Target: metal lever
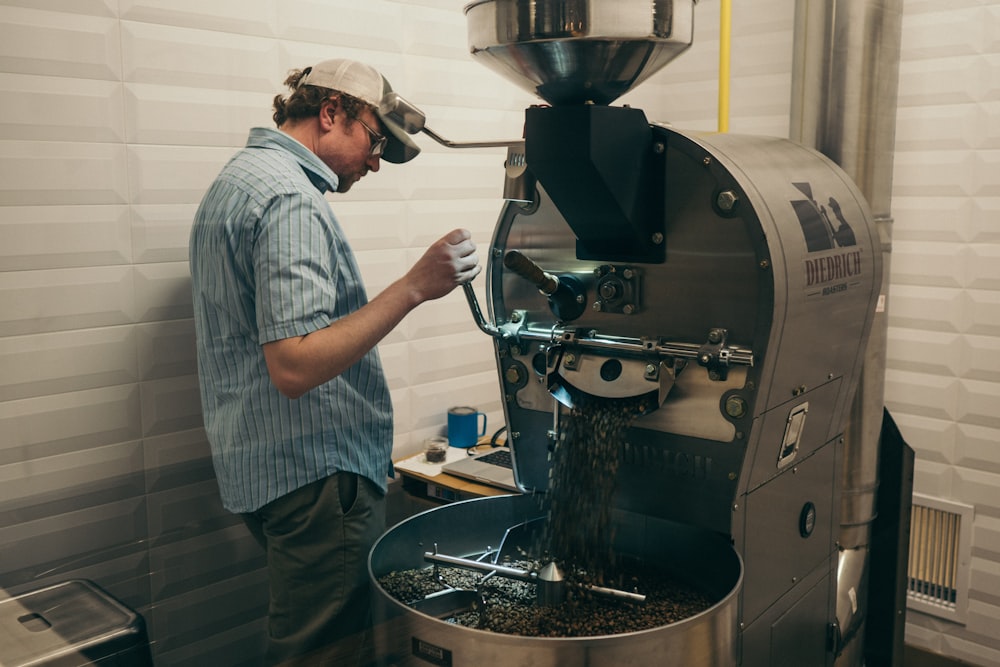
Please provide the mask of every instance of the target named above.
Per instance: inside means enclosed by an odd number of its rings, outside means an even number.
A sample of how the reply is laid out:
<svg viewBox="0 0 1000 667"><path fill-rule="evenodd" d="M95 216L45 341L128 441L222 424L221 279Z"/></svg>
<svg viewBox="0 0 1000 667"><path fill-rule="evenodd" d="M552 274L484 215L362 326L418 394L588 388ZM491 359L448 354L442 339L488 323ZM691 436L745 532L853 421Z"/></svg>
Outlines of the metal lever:
<svg viewBox="0 0 1000 667"><path fill-rule="evenodd" d="M535 285L541 293L548 297L549 307L559 320L565 322L575 320L583 314L586 306L586 290L581 280L570 274L558 277L548 273L517 250L510 250L505 255L503 261L504 266Z"/></svg>
<svg viewBox="0 0 1000 667"><path fill-rule="evenodd" d="M464 292L475 322L480 330L492 337L499 338L506 338L510 335L501 331L496 327L486 321L482 313L476 296L470 281L463 284L462 287Z"/></svg>
<svg viewBox="0 0 1000 667"><path fill-rule="evenodd" d="M538 265L516 250L510 250L505 255L503 261L504 266L530 282L545 295L551 296L558 290L560 283L559 279L541 269Z"/></svg>
<svg viewBox="0 0 1000 667"><path fill-rule="evenodd" d="M524 139L496 141L456 142L450 141L439 136L425 125L426 115L418 108L393 91L386 94L380 102L379 107L380 113L389 117L409 134L416 134L421 131L443 146L450 148L511 147L523 144Z"/></svg>

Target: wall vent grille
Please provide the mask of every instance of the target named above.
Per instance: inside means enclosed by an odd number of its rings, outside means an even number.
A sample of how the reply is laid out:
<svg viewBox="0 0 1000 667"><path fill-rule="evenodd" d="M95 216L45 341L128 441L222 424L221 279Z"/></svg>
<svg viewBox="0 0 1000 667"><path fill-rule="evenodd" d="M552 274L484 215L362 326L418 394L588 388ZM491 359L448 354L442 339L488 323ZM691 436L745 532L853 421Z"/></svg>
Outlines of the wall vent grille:
<svg viewBox="0 0 1000 667"><path fill-rule="evenodd" d="M967 606L973 506L914 493L911 514L911 524L909 550L907 606L911 609L964 624Z"/></svg>

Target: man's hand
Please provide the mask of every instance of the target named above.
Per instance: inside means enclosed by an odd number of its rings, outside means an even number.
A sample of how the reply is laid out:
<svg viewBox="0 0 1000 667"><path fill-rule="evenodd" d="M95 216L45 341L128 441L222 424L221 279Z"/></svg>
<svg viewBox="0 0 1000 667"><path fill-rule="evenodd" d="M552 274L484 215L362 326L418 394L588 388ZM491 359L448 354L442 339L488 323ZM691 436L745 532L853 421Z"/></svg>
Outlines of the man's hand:
<svg viewBox="0 0 1000 667"><path fill-rule="evenodd" d="M440 298L451 292L455 287L473 280L481 271L475 245L471 239L471 233L464 229L455 229L431 245L417 263L409 270L404 279L415 292L415 297L419 303Z"/></svg>

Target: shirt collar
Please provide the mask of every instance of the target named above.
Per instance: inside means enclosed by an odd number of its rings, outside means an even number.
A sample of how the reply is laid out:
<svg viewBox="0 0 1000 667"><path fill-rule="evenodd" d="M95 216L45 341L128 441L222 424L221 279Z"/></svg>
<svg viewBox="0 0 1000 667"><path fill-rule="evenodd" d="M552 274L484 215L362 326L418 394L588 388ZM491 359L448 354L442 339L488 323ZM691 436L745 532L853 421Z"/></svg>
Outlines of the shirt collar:
<svg viewBox="0 0 1000 667"><path fill-rule="evenodd" d="M287 151L292 154L315 187L323 193L327 191L336 191L339 185L339 177L311 151L298 141L287 134L277 129L262 127L251 128L246 147L274 149L279 148Z"/></svg>

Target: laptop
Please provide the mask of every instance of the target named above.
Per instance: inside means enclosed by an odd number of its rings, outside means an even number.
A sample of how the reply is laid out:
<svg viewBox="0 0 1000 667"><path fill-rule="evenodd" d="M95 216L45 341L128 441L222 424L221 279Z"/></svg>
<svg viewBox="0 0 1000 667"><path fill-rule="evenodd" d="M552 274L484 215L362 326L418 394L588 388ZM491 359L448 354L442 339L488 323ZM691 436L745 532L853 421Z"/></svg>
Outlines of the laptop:
<svg viewBox="0 0 1000 667"><path fill-rule="evenodd" d="M509 447L497 447L485 452L447 463L441 468L444 473L472 481L513 491L520 492L515 483L510 451Z"/></svg>

